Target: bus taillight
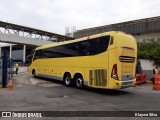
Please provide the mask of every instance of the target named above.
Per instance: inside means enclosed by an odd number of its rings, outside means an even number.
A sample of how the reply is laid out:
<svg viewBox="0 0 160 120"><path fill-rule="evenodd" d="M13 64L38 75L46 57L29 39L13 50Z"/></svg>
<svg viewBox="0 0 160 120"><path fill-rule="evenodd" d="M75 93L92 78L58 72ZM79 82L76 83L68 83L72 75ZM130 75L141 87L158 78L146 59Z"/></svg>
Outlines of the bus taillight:
<svg viewBox="0 0 160 120"><path fill-rule="evenodd" d="M117 64L114 64L112 70L111 77L114 79L119 80L118 77Z"/></svg>

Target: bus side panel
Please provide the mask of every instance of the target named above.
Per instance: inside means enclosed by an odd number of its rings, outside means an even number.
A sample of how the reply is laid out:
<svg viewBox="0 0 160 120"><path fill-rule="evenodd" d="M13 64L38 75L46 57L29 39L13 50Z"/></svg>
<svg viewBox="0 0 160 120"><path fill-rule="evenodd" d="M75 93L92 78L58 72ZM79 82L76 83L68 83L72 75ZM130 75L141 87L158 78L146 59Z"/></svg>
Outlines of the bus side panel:
<svg viewBox="0 0 160 120"><path fill-rule="evenodd" d="M61 77L64 77L65 72L66 73L70 73L72 78L73 78L72 69L72 67L68 66L61 66Z"/></svg>
<svg viewBox="0 0 160 120"><path fill-rule="evenodd" d="M84 83L86 86L90 86L91 88L92 84L89 82L92 81L93 83L93 75L90 75L89 71L92 70L93 70L93 68L89 68L85 67L85 74L84 72L85 76L84 79ZM92 80L89 79L92 77Z"/></svg>
<svg viewBox="0 0 160 120"><path fill-rule="evenodd" d="M30 74L32 74L32 70L34 69L35 70L37 75L40 76L47 77L51 78L51 76L53 77L55 76L60 77L61 75L61 69L60 64L57 64L58 60L59 59L39 59L35 60L32 64L32 66L30 66L29 71Z"/></svg>
<svg viewBox="0 0 160 120"><path fill-rule="evenodd" d="M85 78L84 67L74 66L72 68L73 77L76 73L80 73L83 77L83 80Z"/></svg>
<svg viewBox="0 0 160 120"><path fill-rule="evenodd" d="M54 66L56 67L52 66L48 66L49 70L48 68L49 72L48 70L48 75L52 76L61 77L62 79L61 74L61 67L59 66Z"/></svg>
<svg viewBox="0 0 160 120"><path fill-rule="evenodd" d="M117 54L117 48L116 47L109 50L109 58L108 56L109 62L109 89L120 89L121 87L121 86L116 84L117 80L116 80L111 77L112 71L114 64L117 64L118 59Z"/></svg>
<svg viewBox="0 0 160 120"><path fill-rule="evenodd" d="M56 62L58 63L56 64L61 63L61 77L63 77L66 72L71 74L72 79L74 75L71 73L73 73L72 70L73 72L72 68L73 70L72 66L72 62L73 62L72 58L61 58L63 59L58 59L60 60Z"/></svg>
<svg viewBox="0 0 160 120"><path fill-rule="evenodd" d="M74 79L74 75L78 73L82 75L83 79L84 79L85 76L84 71L84 66L86 59L86 57L75 57L73 58L72 59L71 65L72 67L72 71L73 77Z"/></svg>
<svg viewBox="0 0 160 120"><path fill-rule="evenodd" d="M104 53L94 56L89 57L84 61L85 63L85 80L84 78L86 85L87 85L91 87L100 88L107 88L108 86L108 52L104 52Z"/></svg>
<svg viewBox="0 0 160 120"><path fill-rule="evenodd" d="M45 59L43 60L45 61L41 62L42 66L41 71L42 69L42 74L50 76L59 76L61 71L60 70L60 64L55 64L59 61L56 59Z"/></svg>
<svg viewBox="0 0 160 120"><path fill-rule="evenodd" d="M90 71L93 71L96 66L97 68L100 64L99 63L99 59L96 59L99 57L95 56L97 57L93 56L89 56L91 57L85 57L85 60L82 62L86 63L84 65L85 70L84 68L84 84L87 86L94 87L94 85L92 84L90 84L91 79L89 78L93 77L92 75L91 77ZM92 78L92 79L94 83L94 79Z"/></svg>
<svg viewBox="0 0 160 120"><path fill-rule="evenodd" d="M31 67L30 65L29 71L30 75L32 75L32 71L35 70L37 75L38 74L39 74L41 66L40 65L40 60L34 60L34 62L33 62Z"/></svg>

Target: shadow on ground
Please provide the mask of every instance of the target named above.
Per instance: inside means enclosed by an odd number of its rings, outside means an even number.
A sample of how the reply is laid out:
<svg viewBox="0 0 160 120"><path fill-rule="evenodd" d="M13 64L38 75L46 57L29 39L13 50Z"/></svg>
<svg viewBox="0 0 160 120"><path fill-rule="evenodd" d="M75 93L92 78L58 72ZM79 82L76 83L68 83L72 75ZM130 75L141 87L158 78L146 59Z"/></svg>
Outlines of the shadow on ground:
<svg viewBox="0 0 160 120"><path fill-rule="evenodd" d="M84 91L88 91L88 92L100 94L113 96L117 95L115 96L122 95L131 94L131 92L122 90L120 89L121 90L107 89L100 89L94 88L86 87L82 89L79 89L74 86L69 87L67 88L74 89ZM46 78L40 77L39 77L36 79L43 80L54 83L64 85L63 82L55 79Z"/></svg>

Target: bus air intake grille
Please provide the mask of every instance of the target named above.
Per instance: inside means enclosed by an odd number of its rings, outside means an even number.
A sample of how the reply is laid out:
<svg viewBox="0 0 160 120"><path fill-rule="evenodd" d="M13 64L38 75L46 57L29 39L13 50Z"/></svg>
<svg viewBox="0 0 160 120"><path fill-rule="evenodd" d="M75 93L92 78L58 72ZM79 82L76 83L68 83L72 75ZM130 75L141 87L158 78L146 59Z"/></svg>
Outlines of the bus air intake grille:
<svg viewBox="0 0 160 120"><path fill-rule="evenodd" d="M107 70L103 69L98 69L94 70L90 70L89 73L89 81L90 85L99 86L106 86L107 84Z"/></svg>
<svg viewBox="0 0 160 120"><path fill-rule="evenodd" d="M127 56L119 56L119 58L120 62L124 62L133 63L135 62L135 57Z"/></svg>

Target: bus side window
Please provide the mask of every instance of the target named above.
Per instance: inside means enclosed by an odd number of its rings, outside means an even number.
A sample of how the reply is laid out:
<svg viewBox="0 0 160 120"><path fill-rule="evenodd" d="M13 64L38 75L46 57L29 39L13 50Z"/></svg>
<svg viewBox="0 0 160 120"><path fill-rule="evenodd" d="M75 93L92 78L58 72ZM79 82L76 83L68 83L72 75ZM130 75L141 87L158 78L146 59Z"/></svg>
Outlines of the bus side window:
<svg viewBox="0 0 160 120"><path fill-rule="evenodd" d="M96 38L92 40L90 40L91 48L91 55L94 55L99 54L106 51L108 48L108 47L110 36L104 36L102 37Z"/></svg>
<svg viewBox="0 0 160 120"><path fill-rule="evenodd" d="M100 53L105 52L108 48L110 37L111 36L103 36L105 37L100 37L99 44L98 43L99 47L99 51Z"/></svg>
<svg viewBox="0 0 160 120"><path fill-rule="evenodd" d="M90 55L90 42L88 41L82 41L84 42L80 42L78 45L78 56L85 56Z"/></svg>
<svg viewBox="0 0 160 120"><path fill-rule="evenodd" d="M78 44L77 43L74 43L66 45L66 52L68 55L68 56L72 57L77 56L78 52Z"/></svg>

